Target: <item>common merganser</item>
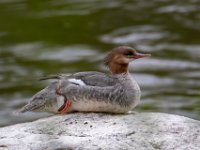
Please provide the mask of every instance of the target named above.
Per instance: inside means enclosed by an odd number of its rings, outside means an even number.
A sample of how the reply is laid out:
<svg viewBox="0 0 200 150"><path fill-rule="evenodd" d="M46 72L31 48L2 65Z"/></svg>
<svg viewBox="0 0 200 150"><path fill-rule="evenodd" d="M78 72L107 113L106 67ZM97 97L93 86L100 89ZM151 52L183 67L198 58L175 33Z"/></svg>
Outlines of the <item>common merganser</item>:
<svg viewBox="0 0 200 150"><path fill-rule="evenodd" d="M121 113L125 113L129 111L135 107L139 103L141 95L140 89L136 81L132 77L129 73L128 68L129 62L141 58L150 56L150 54L143 54L136 52L136 50L130 47L126 46L120 46L115 48L106 56L104 60L104 64L108 67L111 73L109 75L99 72L79 72L71 75L61 74L56 75L43 78L40 80L53 79L57 79L57 81L52 83L48 86L34 95L31 99L29 103L18 111L22 113L29 111L43 111L63 114L76 111L85 112L98 112Z"/></svg>

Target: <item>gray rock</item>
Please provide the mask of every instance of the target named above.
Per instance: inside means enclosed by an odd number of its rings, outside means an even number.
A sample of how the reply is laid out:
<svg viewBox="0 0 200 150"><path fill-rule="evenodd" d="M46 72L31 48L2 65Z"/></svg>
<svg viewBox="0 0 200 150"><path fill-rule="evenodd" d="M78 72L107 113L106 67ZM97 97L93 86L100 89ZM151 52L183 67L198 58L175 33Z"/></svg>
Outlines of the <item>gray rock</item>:
<svg viewBox="0 0 200 150"><path fill-rule="evenodd" d="M77 113L73 114L69 114L62 116L55 116L28 123L19 124L6 127L0 128L0 149L3 150L55 150L70 150L74 149L79 150L94 150L98 149L107 150L155 150L200 150L200 121L195 120L180 116L158 113L144 113L120 115L85 113Z"/></svg>

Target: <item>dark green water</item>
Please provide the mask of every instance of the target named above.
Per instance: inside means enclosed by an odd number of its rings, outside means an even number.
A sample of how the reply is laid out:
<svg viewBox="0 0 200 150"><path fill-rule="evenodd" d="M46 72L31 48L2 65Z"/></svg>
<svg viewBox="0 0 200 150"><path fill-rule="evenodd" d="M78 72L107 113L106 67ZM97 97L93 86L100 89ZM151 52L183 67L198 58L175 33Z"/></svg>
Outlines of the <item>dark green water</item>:
<svg viewBox="0 0 200 150"><path fill-rule="evenodd" d="M148 59L143 59L135 61L130 67L130 71L141 86L142 94L142 99L140 104L135 110L139 112L163 112L182 115L197 119L200 119L200 2L196 0L122 0L49 0L1 0L0 3L0 106L0 126L3 126L33 120L50 114L33 114L22 116L16 116L12 113L26 103L33 94L47 85L48 83L37 82L35 79L41 76L58 73L95 70L107 72L100 61L107 52L114 47L120 45L126 45L133 46L141 52L151 53L152 57Z"/></svg>

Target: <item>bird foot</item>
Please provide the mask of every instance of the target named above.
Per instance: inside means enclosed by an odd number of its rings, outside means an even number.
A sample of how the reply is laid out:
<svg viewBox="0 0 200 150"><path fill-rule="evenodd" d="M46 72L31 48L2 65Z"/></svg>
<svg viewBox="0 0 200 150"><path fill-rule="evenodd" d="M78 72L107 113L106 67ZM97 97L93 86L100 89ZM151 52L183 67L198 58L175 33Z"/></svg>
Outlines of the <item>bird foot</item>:
<svg viewBox="0 0 200 150"><path fill-rule="evenodd" d="M65 104L64 102L63 107L60 107L62 108L58 110L59 114L63 115L64 113L65 115L66 111L67 113L71 105L71 102L70 101L66 99Z"/></svg>
<svg viewBox="0 0 200 150"><path fill-rule="evenodd" d="M61 90L60 86L60 82L59 82L56 88L56 94L64 97L64 104L58 109L58 113L62 115L66 113L69 109L71 105L71 101L67 99L67 98L63 93L62 95L60 88Z"/></svg>

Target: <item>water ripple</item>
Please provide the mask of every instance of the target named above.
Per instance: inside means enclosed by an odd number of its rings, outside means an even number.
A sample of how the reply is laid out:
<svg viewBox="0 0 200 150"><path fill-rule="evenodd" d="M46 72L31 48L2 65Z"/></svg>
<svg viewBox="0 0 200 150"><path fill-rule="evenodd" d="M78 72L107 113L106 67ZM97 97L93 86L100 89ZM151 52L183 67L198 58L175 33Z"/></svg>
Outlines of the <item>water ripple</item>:
<svg viewBox="0 0 200 150"><path fill-rule="evenodd" d="M153 41L160 40L169 36L169 33L165 31L163 31L161 27L157 26L147 25L143 25L145 26L136 26L123 28L115 30L112 32L106 35L101 36L100 39L103 42L107 43L122 44L128 44L137 43L137 44L141 43L145 44L144 43L148 42L148 43Z"/></svg>

